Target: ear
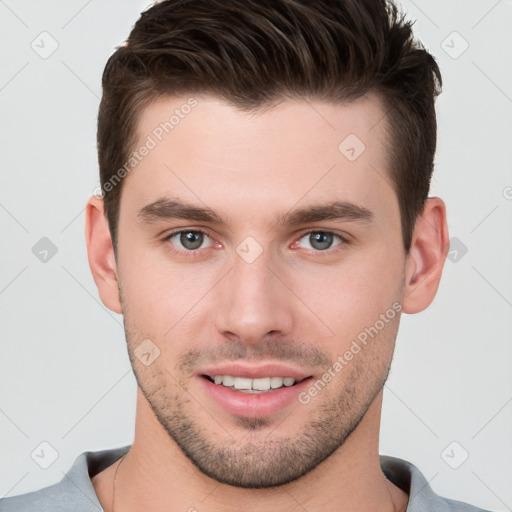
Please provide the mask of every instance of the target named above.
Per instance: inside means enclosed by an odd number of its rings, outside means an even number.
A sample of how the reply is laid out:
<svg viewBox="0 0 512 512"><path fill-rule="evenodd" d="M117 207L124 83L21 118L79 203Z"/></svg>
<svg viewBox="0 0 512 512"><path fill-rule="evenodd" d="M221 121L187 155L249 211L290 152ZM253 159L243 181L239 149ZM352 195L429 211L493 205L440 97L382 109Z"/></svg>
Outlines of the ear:
<svg viewBox="0 0 512 512"><path fill-rule="evenodd" d="M413 233L411 247L405 263L405 285L402 303L404 313L417 313L427 308L433 300L437 292L443 268L449 249L449 239L446 215L446 208L444 203L440 198L435 197L427 199L422 213L416 223Z"/></svg>
<svg viewBox="0 0 512 512"><path fill-rule="evenodd" d="M89 265L101 299L104 305L111 310L117 313L122 314L122 309L121 302L119 293L117 267L110 232L104 210L104 202L102 198L98 196L92 196L88 201L86 207L85 232Z"/></svg>

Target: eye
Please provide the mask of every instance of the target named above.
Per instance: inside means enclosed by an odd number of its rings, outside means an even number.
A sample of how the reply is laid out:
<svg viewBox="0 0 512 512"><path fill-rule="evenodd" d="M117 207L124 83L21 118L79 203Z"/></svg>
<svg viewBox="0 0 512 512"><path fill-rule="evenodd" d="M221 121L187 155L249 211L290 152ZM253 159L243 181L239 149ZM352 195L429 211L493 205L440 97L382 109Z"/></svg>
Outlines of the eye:
<svg viewBox="0 0 512 512"><path fill-rule="evenodd" d="M202 245L209 236L204 232L200 230L182 230L171 233L164 238L165 241L170 241L172 245L178 247L177 252L194 252L201 248Z"/></svg>
<svg viewBox="0 0 512 512"><path fill-rule="evenodd" d="M163 241L169 241L171 250L178 254L188 256L195 256L200 254L199 249L203 249L214 245L221 247L218 243L214 242L209 245L203 245L212 240L206 232L196 229L182 230L171 232L166 236ZM310 250L315 254L330 252L330 250L340 250L350 243L348 239L340 235L330 231L319 231L306 232L295 244L303 245L302 240L305 240L309 247L306 244L305 248Z"/></svg>
<svg viewBox="0 0 512 512"><path fill-rule="evenodd" d="M329 231L311 231L305 234L300 240L305 240L309 243L310 247L305 247L308 249L312 249L315 251L325 251L334 247L348 243L348 241L342 236ZM340 241L333 246L333 242L337 237Z"/></svg>

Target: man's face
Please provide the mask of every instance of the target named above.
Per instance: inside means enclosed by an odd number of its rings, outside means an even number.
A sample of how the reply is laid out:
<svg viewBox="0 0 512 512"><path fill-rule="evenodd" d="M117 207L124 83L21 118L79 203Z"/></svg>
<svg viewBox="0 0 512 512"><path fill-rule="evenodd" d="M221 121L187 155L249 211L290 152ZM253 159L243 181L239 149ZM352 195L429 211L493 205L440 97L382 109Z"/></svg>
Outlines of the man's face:
<svg viewBox="0 0 512 512"><path fill-rule="evenodd" d="M140 388L162 426L199 469L219 481L243 487L262 487L286 483L308 472L338 449L358 424L382 389L390 365L400 314L389 314L393 304L402 302L405 254L403 249L398 202L388 176L384 112L376 96L366 96L346 106L325 103L287 100L265 112L245 114L210 96L200 96L194 108L182 108L188 97L157 100L142 113L138 128L139 140L134 150L146 144L149 150L125 181L121 201L118 246L118 274L129 353ZM336 202L349 203L357 209L339 208L340 216L293 216L297 211L328 206ZM214 213L217 219L201 216L182 218L166 215L177 211L178 202ZM168 134L161 128L177 108L181 114ZM174 206L149 207L158 200L175 201Z"/></svg>

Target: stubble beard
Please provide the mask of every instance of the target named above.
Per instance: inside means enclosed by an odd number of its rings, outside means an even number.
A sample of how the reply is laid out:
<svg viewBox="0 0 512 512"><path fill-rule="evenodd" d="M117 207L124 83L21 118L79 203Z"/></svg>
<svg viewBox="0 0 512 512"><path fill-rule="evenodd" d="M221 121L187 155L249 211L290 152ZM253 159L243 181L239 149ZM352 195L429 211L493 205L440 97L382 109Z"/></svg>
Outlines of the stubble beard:
<svg viewBox="0 0 512 512"><path fill-rule="evenodd" d="M185 381L182 377L178 380L156 366L152 368L151 377L147 378L139 372L133 356L130 350L130 357L138 385L156 417L169 436L187 457L200 471L218 482L241 488L265 488L283 485L298 479L311 471L341 447L360 423L387 380L390 364L380 372L365 370L371 362L364 358L354 359L352 368L343 370L346 374L335 377L340 379L337 391L325 389L305 406L297 402L297 407L304 407L304 415L308 415L302 427L293 435L277 437L272 433L280 424L273 418L258 418L234 417L235 429L232 424L224 426L209 415L210 424L201 424L199 419L194 416L193 410L199 406L185 389ZM229 432L242 433L237 439Z"/></svg>

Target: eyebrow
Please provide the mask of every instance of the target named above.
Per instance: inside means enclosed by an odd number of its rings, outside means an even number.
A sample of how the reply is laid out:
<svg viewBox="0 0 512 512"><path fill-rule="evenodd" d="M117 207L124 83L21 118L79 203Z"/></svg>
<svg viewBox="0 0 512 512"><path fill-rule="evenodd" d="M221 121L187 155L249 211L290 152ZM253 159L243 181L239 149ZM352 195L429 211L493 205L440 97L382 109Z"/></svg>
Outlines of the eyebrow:
<svg viewBox="0 0 512 512"><path fill-rule="evenodd" d="M362 206L346 201L334 201L326 203L316 204L279 215L274 225L289 226L331 220L370 222L374 217L373 212ZM182 200L163 197L145 206L138 210L138 216L144 223L149 224L164 220L179 219L216 224L225 226L227 224L223 218L210 208L196 206L182 201Z"/></svg>

